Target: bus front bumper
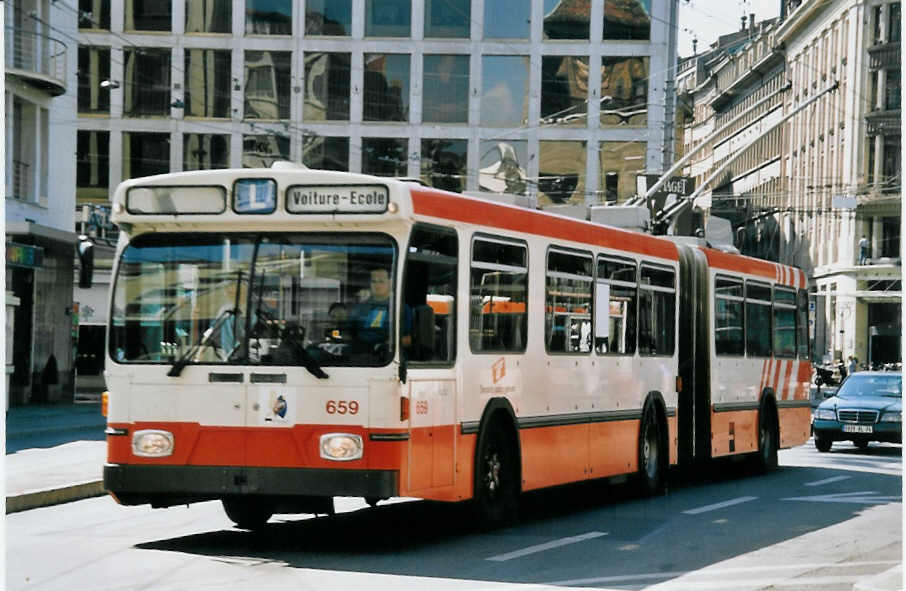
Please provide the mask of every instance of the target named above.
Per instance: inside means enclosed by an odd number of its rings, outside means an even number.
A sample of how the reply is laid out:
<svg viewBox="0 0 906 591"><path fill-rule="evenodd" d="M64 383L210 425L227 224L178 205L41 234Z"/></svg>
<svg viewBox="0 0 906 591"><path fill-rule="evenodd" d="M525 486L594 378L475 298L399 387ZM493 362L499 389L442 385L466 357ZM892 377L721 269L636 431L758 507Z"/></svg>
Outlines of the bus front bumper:
<svg viewBox="0 0 906 591"><path fill-rule="evenodd" d="M156 508L239 495L257 495L273 497L318 497L351 496L382 498L398 496L398 472L389 470L367 470L212 466L178 466L105 464L103 471L104 488L123 505L150 504Z"/></svg>

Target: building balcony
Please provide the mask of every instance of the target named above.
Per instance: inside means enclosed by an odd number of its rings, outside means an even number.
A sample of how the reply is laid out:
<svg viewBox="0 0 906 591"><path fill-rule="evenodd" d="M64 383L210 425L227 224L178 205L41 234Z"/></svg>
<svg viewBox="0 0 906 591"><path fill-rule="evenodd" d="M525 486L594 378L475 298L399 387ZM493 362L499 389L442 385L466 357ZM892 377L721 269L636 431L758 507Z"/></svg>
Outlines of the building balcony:
<svg viewBox="0 0 906 591"><path fill-rule="evenodd" d="M66 74L67 48L61 41L41 34L12 27L5 27L5 70L7 75L15 76L24 82L53 96L60 96L66 92Z"/></svg>
<svg viewBox="0 0 906 591"><path fill-rule="evenodd" d="M889 43L876 45L868 49L869 59L869 68L873 71L890 68L900 68L901 64L900 41L893 43Z"/></svg>
<svg viewBox="0 0 906 591"><path fill-rule="evenodd" d="M897 110L881 110L869 112L865 114L867 126L866 134L870 137L877 136L899 135L901 132L901 112L898 108Z"/></svg>

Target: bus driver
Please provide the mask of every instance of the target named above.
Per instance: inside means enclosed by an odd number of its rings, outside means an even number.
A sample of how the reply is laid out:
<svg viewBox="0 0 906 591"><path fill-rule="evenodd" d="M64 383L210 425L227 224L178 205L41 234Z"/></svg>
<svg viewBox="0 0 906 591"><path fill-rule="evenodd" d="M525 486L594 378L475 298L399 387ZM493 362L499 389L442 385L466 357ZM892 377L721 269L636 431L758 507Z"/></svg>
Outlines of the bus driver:
<svg viewBox="0 0 906 591"><path fill-rule="evenodd" d="M357 331L357 342L373 347L376 352L389 342L390 304L390 297L391 287L389 274L386 269L376 269L371 271L370 278L370 295L369 299L356 306L354 320ZM407 349L411 343L411 312L407 306L403 306L403 314L401 336L401 345Z"/></svg>

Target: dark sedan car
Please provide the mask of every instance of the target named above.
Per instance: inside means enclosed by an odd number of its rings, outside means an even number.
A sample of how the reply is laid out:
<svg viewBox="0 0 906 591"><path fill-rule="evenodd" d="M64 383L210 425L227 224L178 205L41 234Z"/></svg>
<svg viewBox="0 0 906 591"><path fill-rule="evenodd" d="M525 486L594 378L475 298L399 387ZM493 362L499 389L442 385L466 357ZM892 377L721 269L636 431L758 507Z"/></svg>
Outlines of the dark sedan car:
<svg viewBox="0 0 906 591"><path fill-rule="evenodd" d="M850 440L863 450L872 441L902 443L901 418L902 378L900 373L880 372L857 372L847 377L833 397L822 402L815 411L813 423L815 447L822 452L829 451L834 441Z"/></svg>

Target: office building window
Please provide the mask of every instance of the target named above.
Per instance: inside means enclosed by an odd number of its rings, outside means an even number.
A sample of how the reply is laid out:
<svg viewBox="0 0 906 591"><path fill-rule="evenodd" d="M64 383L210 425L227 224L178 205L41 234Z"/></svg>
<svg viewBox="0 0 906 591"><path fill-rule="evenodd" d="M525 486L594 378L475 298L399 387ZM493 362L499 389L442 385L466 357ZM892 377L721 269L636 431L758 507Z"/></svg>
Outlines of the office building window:
<svg viewBox="0 0 906 591"><path fill-rule="evenodd" d="M635 126L647 126L649 63L650 57L620 57L606 56L602 58L601 73L600 108L600 122L602 126L626 125Z"/></svg>
<svg viewBox="0 0 906 591"><path fill-rule="evenodd" d="M411 0L365 0L365 37L409 37L411 33Z"/></svg>
<svg viewBox="0 0 906 591"><path fill-rule="evenodd" d="M382 176L406 176L408 169L408 140L400 138L362 138L362 173Z"/></svg>
<svg viewBox="0 0 906 591"><path fill-rule="evenodd" d="M427 123L468 123L469 85L469 55L425 55L423 65L424 76L423 85L423 121Z"/></svg>
<svg viewBox="0 0 906 591"><path fill-rule="evenodd" d="M524 0L487 0L483 3L485 8L484 19L484 39L528 39L530 35L530 29L531 3Z"/></svg>
<svg viewBox="0 0 906 591"><path fill-rule="evenodd" d="M888 28L887 43L899 43L901 40L901 2L890 3L888 10Z"/></svg>
<svg viewBox="0 0 906 591"><path fill-rule="evenodd" d="M410 55L406 54L364 54L364 94L363 117L365 121L408 121L409 114Z"/></svg>
<svg viewBox="0 0 906 591"><path fill-rule="evenodd" d="M585 202L586 150L586 141L552 141L548 140L539 142L540 151L538 188L542 203L547 204L581 204Z"/></svg>
<svg viewBox="0 0 906 591"><path fill-rule="evenodd" d="M303 141L302 163L310 168L321 170L349 171L349 149L350 143L348 137L306 136Z"/></svg>
<svg viewBox="0 0 906 591"><path fill-rule="evenodd" d="M467 184L466 174L468 140L463 139L421 139L421 179L431 186L448 191L460 192L464 190Z"/></svg>
<svg viewBox="0 0 906 591"><path fill-rule="evenodd" d="M471 23L471 0L425 0L425 10L424 37L429 38L469 38Z"/></svg>
<svg viewBox="0 0 906 591"><path fill-rule="evenodd" d="M220 169L229 168L230 164L229 152L230 142L230 136L219 134L191 134L183 134L183 170L189 171L194 170Z"/></svg>
<svg viewBox="0 0 906 591"><path fill-rule="evenodd" d="M543 31L545 39L584 40L588 40L590 36L590 20L591 4L590 0L574 0L570 1L556 0L544 0L543 6L544 12Z"/></svg>
<svg viewBox="0 0 906 591"><path fill-rule="evenodd" d="M187 116L213 118L230 118L231 53L229 50L191 49L186 48L184 56L184 89L184 114Z"/></svg>
<svg viewBox="0 0 906 591"><path fill-rule="evenodd" d="M528 162L528 142L524 140L500 139L490 139L480 141L479 190L497 193L505 193L521 195L525 194L527 185L525 168Z"/></svg>
<svg viewBox="0 0 906 591"><path fill-rule="evenodd" d="M104 201L109 200L109 131L77 130L77 155L76 186L77 200Z"/></svg>
<svg viewBox="0 0 906 591"><path fill-rule="evenodd" d="M123 132L122 143L122 178L126 180L146 176L166 173L170 172L170 137L169 133Z"/></svg>
<svg viewBox="0 0 906 591"><path fill-rule="evenodd" d="M79 5L78 27L81 29L94 29L109 30L110 26L110 0L79 0L78 7Z"/></svg>
<svg viewBox="0 0 906 591"><path fill-rule="evenodd" d="M250 35L292 35L292 0L246 0L245 34Z"/></svg>
<svg viewBox="0 0 906 591"><path fill-rule="evenodd" d="M185 0L185 33L232 33L232 0L207 0L203 2L196 0Z"/></svg>
<svg viewBox="0 0 906 591"><path fill-rule="evenodd" d="M485 127L517 127L527 125L529 90L529 56L482 56L482 65L481 125Z"/></svg>
<svg viewBox="0 0 906 591"><path fill-rule="evenodd" d="M110 93L109 88L100 84L110 78L110 47L78 46L78 93L77 104L79 113L110 113Z"/></svg>
<svg viewBox="0 0 906 591"><path fill-rule="evenodd" d="M350 116L350 53L304 53L305 73L305 84L303 118L307 121L348 121Z"/></svg>
<svg viewBox="0 0 906 591"><path fill-rule="evenodd" d="M290 118L290 109L291 52L261 51L245 51L245 118L277 120Z"/></svg>
<svg viewBox="0 0 906 591"><path fill-rule="evenodd" d="M269 168L277 160L290 160L290 138L286 135L270 134L243 135L242 167L246 168Z"/></svg>
<svg viewBox="0 0 906 591"><path fill-rule="evenodd" d="M124 59L123 116L130 117L169 116L171 99L170 71L171 49L165 48L128 47L123 50Z"/></svg>
<svg viewBox="0 0 906 591"><path fill-rule="evenodd" d="M306 0L305 31L306 36L351 36L351 0Z"/></svg>
<svg viewBox="0 0 906 591"><path fill-rule="evenodd" d="M126 0L124 8L124 29L128 31L171 31L171 26L172 9L170 0Z"/></svg>
<svg viewBox="0 0 906 591"><path fill-rule="evenodd" d="M651 0L604 0L603 39L608 40L649 40L651 24Z"/></svg>
<svg viewBox="0 0 906 591"><path fill-rule="evenodd" d="M543 56L542 61L541 98L541 109L542 123L548 125L587 127L588 71L589 62L587 57L569 56Z"/></svg>
<svg viewBox="0 0 906 591"><path fill-rule="evenodd" d="M599 153L600 177L604 192L604 200L609 202L625 200L636 193L636 176L643 173L645 169L646 142L617 142L600 142Z"/></svg>

